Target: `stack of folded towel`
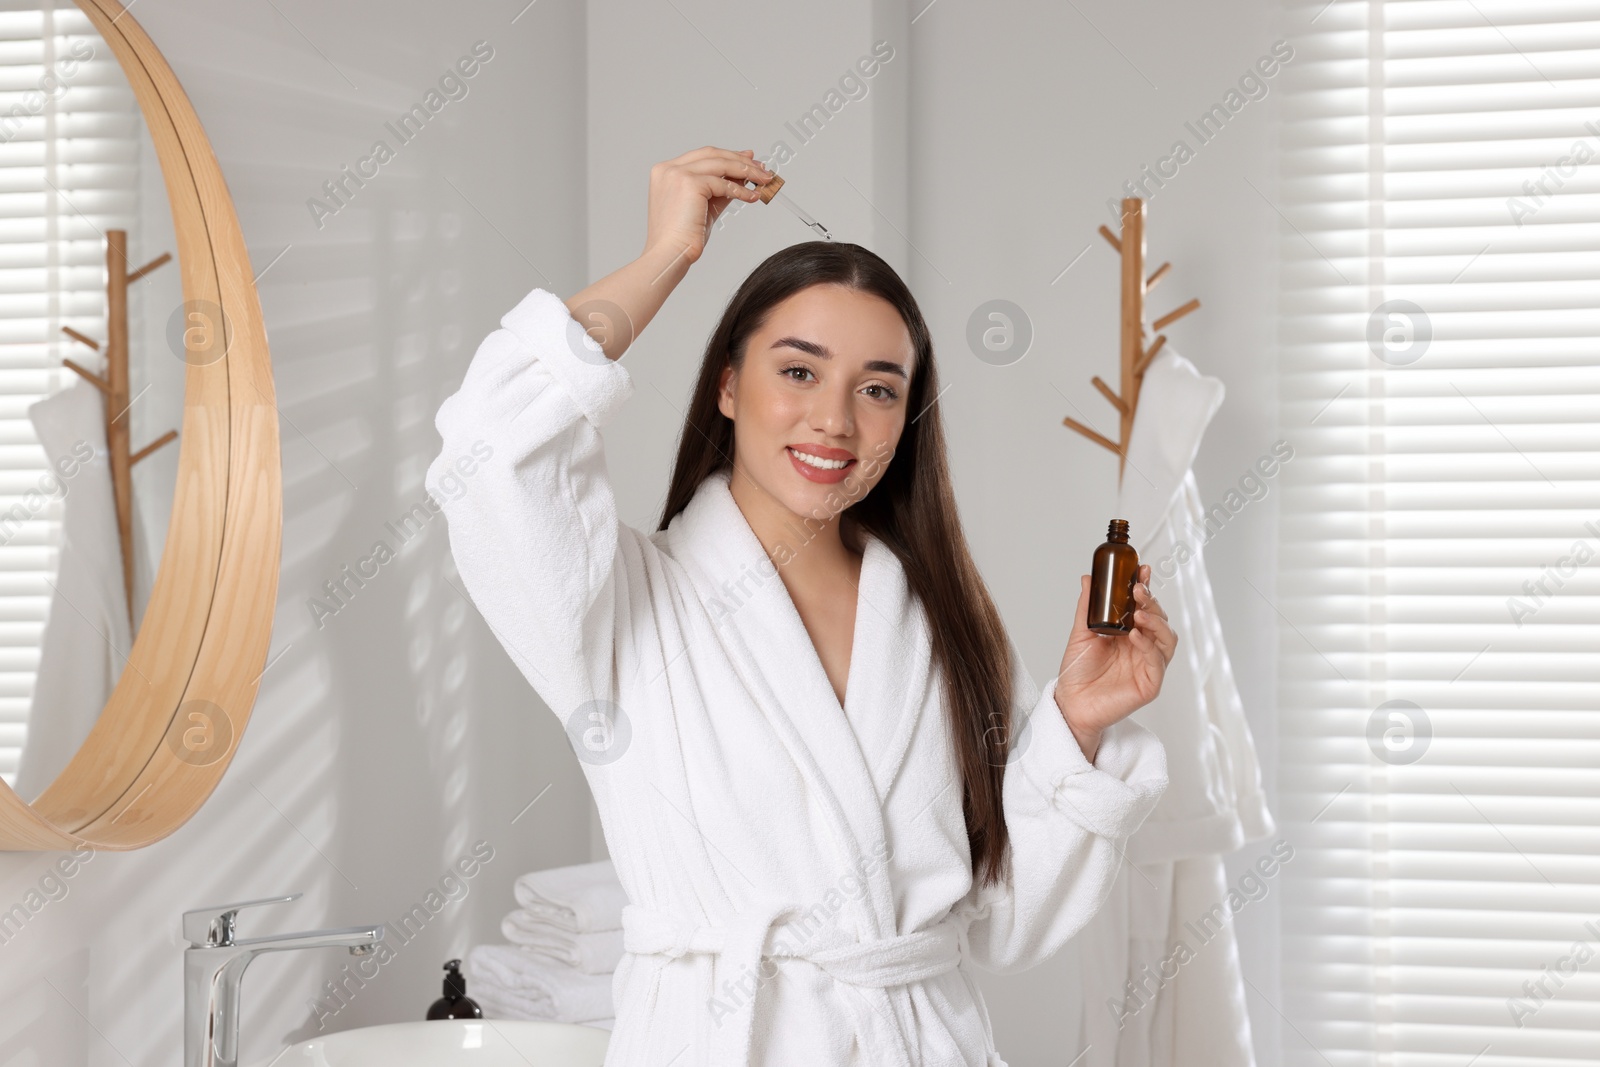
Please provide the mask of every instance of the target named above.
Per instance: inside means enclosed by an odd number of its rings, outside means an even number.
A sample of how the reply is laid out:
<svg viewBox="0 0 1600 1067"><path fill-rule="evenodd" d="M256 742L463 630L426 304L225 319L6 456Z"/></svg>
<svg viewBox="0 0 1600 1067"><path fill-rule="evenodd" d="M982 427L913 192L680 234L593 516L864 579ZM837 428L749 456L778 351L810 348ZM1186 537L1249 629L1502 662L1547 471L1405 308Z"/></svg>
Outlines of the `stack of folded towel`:
<svg viewBox="0 0 1600 1067"><path fill-rule="evenodd" d="M621 911L627 899L610 860L538 871L519 876L513 887L518 907L503 918L501 930L509 944L476 945L469 950L464 966L470 995L490 1018L551 1020L611 1028L613 1022L612 975L622 955Z"/></svg>

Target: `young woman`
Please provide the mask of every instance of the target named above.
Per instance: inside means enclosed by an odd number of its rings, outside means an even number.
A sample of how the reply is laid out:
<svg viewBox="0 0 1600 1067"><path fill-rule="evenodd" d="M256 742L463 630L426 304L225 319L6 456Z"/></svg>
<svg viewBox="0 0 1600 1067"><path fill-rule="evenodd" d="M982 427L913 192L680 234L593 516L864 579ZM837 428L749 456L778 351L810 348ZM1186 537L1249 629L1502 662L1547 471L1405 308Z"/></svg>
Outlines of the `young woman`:
<svg viewBox="0 0 1600 1067"><path fill-rule="evenodd" d="M1087 575L1059 673L1040 693L1025 670L966 547L949 480L932 338L911 293L882 259L856 245L813 241L776 252L742 283L711 337L689 406L663 517L650 535L619 522L598 432L632 396L632 375L619 358L703 251L711 224L733 199L753 200L770 175L745 152L704 147L651 168L647 241L641 257L568 300L536 288L501 319L436 417L444 445L426 480L447 514L453 554L471 597L540 697L564 721L595 797L611 856L628 897L608 1065L999 1065L987 1012L967 967L1016 970L1045 960L1088 920L1112 886L1122 846L1166 788L1164 752L1155 736L1125 717L1155 696L1177 641L1141 570L1133 634L1104 639L1086 629Z"/></svg>

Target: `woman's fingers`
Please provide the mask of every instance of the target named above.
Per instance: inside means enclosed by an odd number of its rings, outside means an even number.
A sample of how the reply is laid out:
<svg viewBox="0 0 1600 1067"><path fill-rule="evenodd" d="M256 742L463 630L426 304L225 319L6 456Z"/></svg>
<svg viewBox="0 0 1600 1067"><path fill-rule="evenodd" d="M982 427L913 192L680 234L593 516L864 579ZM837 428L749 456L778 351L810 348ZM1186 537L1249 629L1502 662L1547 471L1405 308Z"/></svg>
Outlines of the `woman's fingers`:
<svg viewBox="0 0 1600 1067"><path fill-rule="evenodd" d="M1167 614L1153 595L1146 584L1141 583L1135 586L1135 597L1137 606L1163 619L1168 619Z"/></svg>
<svg viewBox="0 0 1600 1067"><path fill-rule="evenodd" d="M1159 642L1146 627L1136 627L1128 636L1132 652L1147 661L1153 671L1157 672L1157 686L1159 689L1161 675L1164 671L1168 659Z"/></svg>
<svg viewBox="0 0 1600 1067"><path fill-rule="evenodd" d="M707 145L684 153L667 162L671 165L690 167L718 160L729 163L746 161L754 155L752 150L734 151Z"/></svg>
<svg viewBox="0 0 1600 1067"><path fill-rule="evenodd" d="M755 182L759 185L768 183L774 175L753 158L753 150L734 152L725 149L705 148L684 155L672 162L694 174L712 177L731 177Z"/></svg>
<svg viewBox="0 0 1600 1067"><path fill-rule="evenodd" d="M747 186L740 182L717 176L707 176L703 178L707 188L714 196L751 201L760 200L758 191Z"/></svg>
<svg viewBox="0 0 1600 1067"><path fill-rule="evenodd" d="M1140 609L1135 612L1135 632L1141 632L1151 639L1161 654L1164 661L1170 663L1176 647L1177 637L1165 617Z"/></svg>
<svg viewBox="0 0 1600 1067"><path fill-rule="evenodd" d="M713 203L714 215L724 206L714 202L736 199L750 201L759 200L759 192L744 183L753 182L758 186L767 184L776 176L753 159L753 149L737 152L706 146L665 162L664 166L675 170L688 177L704 199Z"/></svg>
<svg viewBox="0 0 1600 1067"><path fill-rule="evenodd" d="M725 200L739 199L748 202L760 201L759 189L746 186L745 181L752 181L759 185L764 185L773 178L770 173L763 172L754 164L747 162L741 165L743 169L732 177L728 176L720 162L712 162L712 171L695 171L695 178L701 185L710 199L721 198Z"/></svg>

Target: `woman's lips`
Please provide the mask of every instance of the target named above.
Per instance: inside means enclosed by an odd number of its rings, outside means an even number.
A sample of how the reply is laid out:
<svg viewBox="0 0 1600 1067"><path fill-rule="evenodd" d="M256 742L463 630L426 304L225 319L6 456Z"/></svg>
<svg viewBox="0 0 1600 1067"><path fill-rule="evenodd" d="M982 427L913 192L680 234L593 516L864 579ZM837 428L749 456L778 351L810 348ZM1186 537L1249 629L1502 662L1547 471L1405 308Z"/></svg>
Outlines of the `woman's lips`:
<svg viewBox="0 0 1600 1067"><path fill-rule="evenodd" d="M843 466L836 469L825 469L814 466L798 458L794 449L786 447L786 454L795 470L809 481L821 484L833 484L841 481L847 477L857 462L853 457Z"/></svg>

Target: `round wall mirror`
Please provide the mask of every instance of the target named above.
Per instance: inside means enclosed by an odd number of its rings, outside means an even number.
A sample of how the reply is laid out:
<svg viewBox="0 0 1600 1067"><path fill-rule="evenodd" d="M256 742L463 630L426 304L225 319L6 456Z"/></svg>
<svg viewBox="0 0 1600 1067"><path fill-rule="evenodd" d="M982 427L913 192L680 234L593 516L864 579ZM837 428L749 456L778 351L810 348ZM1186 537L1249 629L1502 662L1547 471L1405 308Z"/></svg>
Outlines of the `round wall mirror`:
<svg viewBox="0 0 1600 1067"><path fill-rule="evenodd" d="M0 419L7 436L0 488L0 849L135 848L161 839L197 811L226 769L249 717L270 639L281 543L281 474L270 362L251 267L230 197L197 116L159 51L117 0L77 0L77 9L0 0L11 62L3 68L9 107L0 107L0 201L7 206L0 229Z"/></svg>

